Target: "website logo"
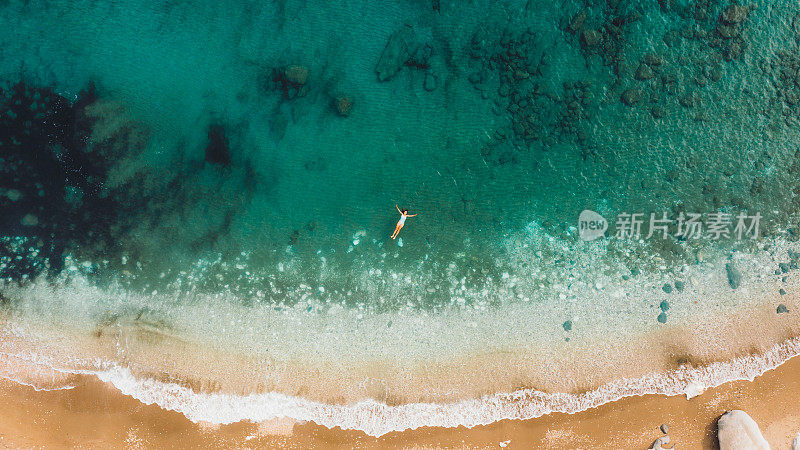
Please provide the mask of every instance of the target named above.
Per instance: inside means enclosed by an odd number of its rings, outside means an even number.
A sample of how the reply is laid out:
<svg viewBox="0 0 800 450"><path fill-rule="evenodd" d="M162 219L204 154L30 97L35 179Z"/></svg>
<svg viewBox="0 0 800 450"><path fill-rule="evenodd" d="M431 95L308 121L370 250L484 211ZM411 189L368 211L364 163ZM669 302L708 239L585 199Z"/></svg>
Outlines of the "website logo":
<svg viewBox="0 0 800 450"><path fill-rule="evenodd" d="M605 236L605 232L608 228L608 221L599 214L591 210L583 210L579 216L579 224L578 229L580 238L585 241L591 241Z"/></svg>

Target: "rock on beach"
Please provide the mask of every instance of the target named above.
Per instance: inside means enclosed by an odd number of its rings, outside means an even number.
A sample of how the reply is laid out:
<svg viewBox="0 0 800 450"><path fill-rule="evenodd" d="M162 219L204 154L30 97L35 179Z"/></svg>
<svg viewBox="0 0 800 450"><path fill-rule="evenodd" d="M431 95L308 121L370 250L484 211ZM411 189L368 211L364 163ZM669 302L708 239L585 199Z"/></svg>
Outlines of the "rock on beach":
<svg viewBox="0 0 800 450"><path fill-rule="evenodd" d="M731 410L722 415L718 421L718 437L721 450L739 450L743 449L764 450L769 450L770 446L761 433L757 424L746 412L739 410Z"/></svg>

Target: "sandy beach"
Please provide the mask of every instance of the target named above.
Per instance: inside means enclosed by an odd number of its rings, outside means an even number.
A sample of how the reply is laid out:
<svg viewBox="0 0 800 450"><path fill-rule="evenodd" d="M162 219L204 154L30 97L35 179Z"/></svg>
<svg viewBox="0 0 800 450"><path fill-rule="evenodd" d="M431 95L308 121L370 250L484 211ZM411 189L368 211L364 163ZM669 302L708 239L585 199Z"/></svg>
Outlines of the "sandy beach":
<svg viewBox="0 0 800 450"><path fill-rule="evenodd" d="M553 414L530 420L506 420L469 429L427 428L390 433L376 439L361 432L330 429L311 423L295 423L280 420L263 423L242 422L223 426L193 423L180 414L154 405L145 405L90 376L75 376L69 381L76 387L67 390L41 391L6 380L0 381L0 403L5 405L0 414L0 445L10 448L42 446L53 447L81 446L85 448L172 448L176 447L297 448L499 448L503 443L508 448L648 448L661 434L659 426L666 422L673 443L681 448L713 448L717 446L716 421L726 410L739 409L746 411L759 425L765 437L775 449L790 448L792 439L800 429L800 409L796 400L800 397L800 358L795 357L776 369L768 372L752 381L737 381L715 388L689 400L682 396L647 395L627 398L576 414Z"/></svg>

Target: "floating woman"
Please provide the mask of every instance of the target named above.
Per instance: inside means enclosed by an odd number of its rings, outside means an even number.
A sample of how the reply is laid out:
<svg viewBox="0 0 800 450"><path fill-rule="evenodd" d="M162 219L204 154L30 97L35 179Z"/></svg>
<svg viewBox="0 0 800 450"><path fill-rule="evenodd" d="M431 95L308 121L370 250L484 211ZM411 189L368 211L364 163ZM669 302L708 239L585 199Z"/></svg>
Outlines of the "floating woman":
<svg viewBox="0 0 800 450"><path fill-rule="evenodd" d="M396 203L396 207L401 216L391 237L393 239L395 239L404 225L407 217L413 217L418 214L409 215L407 209L400 210L399 206Z"/></svg>

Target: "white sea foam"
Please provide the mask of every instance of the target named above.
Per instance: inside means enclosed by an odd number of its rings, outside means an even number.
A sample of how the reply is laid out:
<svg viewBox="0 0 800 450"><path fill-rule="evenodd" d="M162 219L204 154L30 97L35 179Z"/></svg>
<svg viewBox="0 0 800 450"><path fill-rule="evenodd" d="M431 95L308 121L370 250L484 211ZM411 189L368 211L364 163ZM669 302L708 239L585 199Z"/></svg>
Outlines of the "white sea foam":
<svg viewBox="0 0 800 450"><path fill-rule="evenodd" d="M163 408L179 412L192 421L228 424L240 421L258 422L285 417L300 421L311 421L330 428L337 427L362 431L372 436L428 426L450 427L483 425L506 419L531 419L555 412L576 413L627 397L651 394L674 396L711 388L736 380L753 380L760 375L779 366L800 353L800 337L777 345L763 354L739 357L727 362L718 362L699 368L684 367L662 374L656 373L633 379L622 379L605 385L598 389L581 394L545 393L534 390L521 390L516 392L491 394L481 398L445 404L418 403L393 406L372 400L363 401L350 405L331 405L276 393L258 394L243 396L222 394L198 393L176 384L137 378L127 369L119 367L93 372L103 381L110 383L122 392L146 404L156 404Z"/></svg>
<svg viewBox="0 0 800 450"><path fill-rule="evenodd" d="M0 352L0 378L31 387L38 391L46 391L65 390L75 388L69 381L69 374L55 369L49 364L41 364L34 361L27 357L18 354L14 355L3 352Z"/></svg>
<svg viewBox="0 0 800 450"><path fill-rule="evenodd" d="M39 384L35 383L31 383L25 380L14 377L15 376L0 375L0 379L1 378L11 381L15 383L27 386L32 388L38 392L42 392L74 389L76 387L74 385L70 384L60 386L50 387L44 387Z"/></svg>

